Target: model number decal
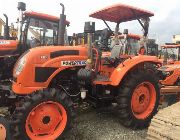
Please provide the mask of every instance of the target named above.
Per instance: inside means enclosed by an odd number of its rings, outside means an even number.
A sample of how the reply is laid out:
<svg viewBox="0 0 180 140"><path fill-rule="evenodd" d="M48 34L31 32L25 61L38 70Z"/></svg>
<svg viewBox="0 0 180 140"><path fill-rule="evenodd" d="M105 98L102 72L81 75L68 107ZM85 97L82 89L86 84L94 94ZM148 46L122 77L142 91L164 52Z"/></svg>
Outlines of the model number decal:
<svg viewBox="0 0 180 140"><path fill-rule="evenodd" d="M86 61L83 61L75 60L73 61L61 61L61 66L81 66L86 65Z"/></svg>

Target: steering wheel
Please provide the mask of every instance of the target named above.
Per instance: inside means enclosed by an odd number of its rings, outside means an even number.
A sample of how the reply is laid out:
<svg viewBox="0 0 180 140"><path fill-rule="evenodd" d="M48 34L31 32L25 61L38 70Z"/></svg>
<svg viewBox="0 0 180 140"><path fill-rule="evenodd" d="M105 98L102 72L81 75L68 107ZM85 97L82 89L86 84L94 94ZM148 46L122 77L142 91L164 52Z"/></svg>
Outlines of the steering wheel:
<svg viewBox="0 0 180 140"><path fill-rule="evenodd" d="M178 57L174 54L171 54L168 56L174 60Z"/></svg>

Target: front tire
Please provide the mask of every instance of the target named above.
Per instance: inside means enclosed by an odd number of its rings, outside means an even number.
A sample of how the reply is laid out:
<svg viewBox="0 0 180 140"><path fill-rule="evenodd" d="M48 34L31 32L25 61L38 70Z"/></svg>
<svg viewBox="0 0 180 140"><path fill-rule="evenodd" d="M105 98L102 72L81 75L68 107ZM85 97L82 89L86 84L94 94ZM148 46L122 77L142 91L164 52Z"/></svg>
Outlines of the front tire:
<svg viewBox="0 0 180 140"><path fill-rule="evenodd" d="M147 71L139 71L135 74L129 74L124 80L122 84L119 89L119 93L117 99L119 116L123 125L127 127L134 128L134 129L147 127L150 121L157 111L159 100L160 94L160 90L158 84L158 80L156 77L156 75Z"/></svg>
<svg viewBox="0 0 180 140"><path fill-rule="evenodd" d="M21 101L20 105L21 106L16 108L14 115L13 113L14 123L14 129L17 132L13 135L15 140L15 138L19 138L25 140L60 140L64 135L70 127L72 120L71 120L73 116L73 108L72 106L73 104L71 100L64 92L64 91L56 89L50 89L46 90L38 91L38 93L35 93Z"/></svg>
<svg viewBox="0 0 180 140"><path fill-rule="evenodd" d="M10 124L9 120L8 120L2 116L0 116L0 140L12 140L11 135Z"/></svg>

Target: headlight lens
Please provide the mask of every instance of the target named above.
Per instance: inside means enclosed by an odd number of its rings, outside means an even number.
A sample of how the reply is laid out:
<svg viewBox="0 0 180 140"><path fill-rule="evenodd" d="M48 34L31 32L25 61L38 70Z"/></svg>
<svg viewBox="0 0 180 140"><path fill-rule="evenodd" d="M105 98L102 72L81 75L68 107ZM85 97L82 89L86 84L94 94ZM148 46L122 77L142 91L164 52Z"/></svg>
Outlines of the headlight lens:
<svg viewBox="0 0 180 140"><path fill-rule="evenodd" d="M22 71L26 63L26 55L25 55L21 58L20 59L15 66L14 72L14 76L17 77Z"/></svg>

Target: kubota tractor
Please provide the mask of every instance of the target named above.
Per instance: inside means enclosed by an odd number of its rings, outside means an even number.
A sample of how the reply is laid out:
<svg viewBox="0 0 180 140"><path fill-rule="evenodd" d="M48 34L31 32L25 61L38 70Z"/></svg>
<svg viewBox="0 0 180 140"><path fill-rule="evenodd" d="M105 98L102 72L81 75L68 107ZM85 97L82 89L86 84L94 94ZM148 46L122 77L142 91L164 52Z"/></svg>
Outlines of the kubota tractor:
<svg viewBox="0 0 180 140"><path fill-rule="evenodd" d="M20 57L14 68L13 75L13 84L12 88L16 96L16 100L12 106L9 119L11 123L9 124L3 120L0 123L5 130L8 125L7 132L10 129L12 139L18 139L28 140L26 139L39 140L46 139L50 140L61 139L70 127L73 121L74 115L74 104L81 100L85 101L97 107L107 107L113 103L117 103L117 114L123 125L133 128L141 128L146 127L154 114L156 113L158 105L160 92L159 94L158 80L154 72L154 68L160 63L157 58L153 56L139 55L137 52L136 46L131 46L127 44L130 35L128 35L128 30L125 30L123 34L119 32L119 24L123 22L134 20L138 20L144 30L144 37L145 41L148 33L149 17L153 16L154 14L148 11L138 8L122 4L118 4L98 11L89 16L100 19L104 21L109 29L105 31L104 37L105 41L100 41L100 46L93 42L93 34L95 30L95 23L86 21L84 30L88 35L88 45L72 46L63 46L64 44L65 20L64 9L60 17L59 32L60 35L58 44L62 47L52 46L38 47L31 49ZM107 48L109 32L113 35L110 48L111 52L102 52ZM107 21L116 23L116 27L115 32L112 32L106 22ZM144 47L146 47L146 43L144 43ZM123 39L120 37L123 35Z"/></svg>

